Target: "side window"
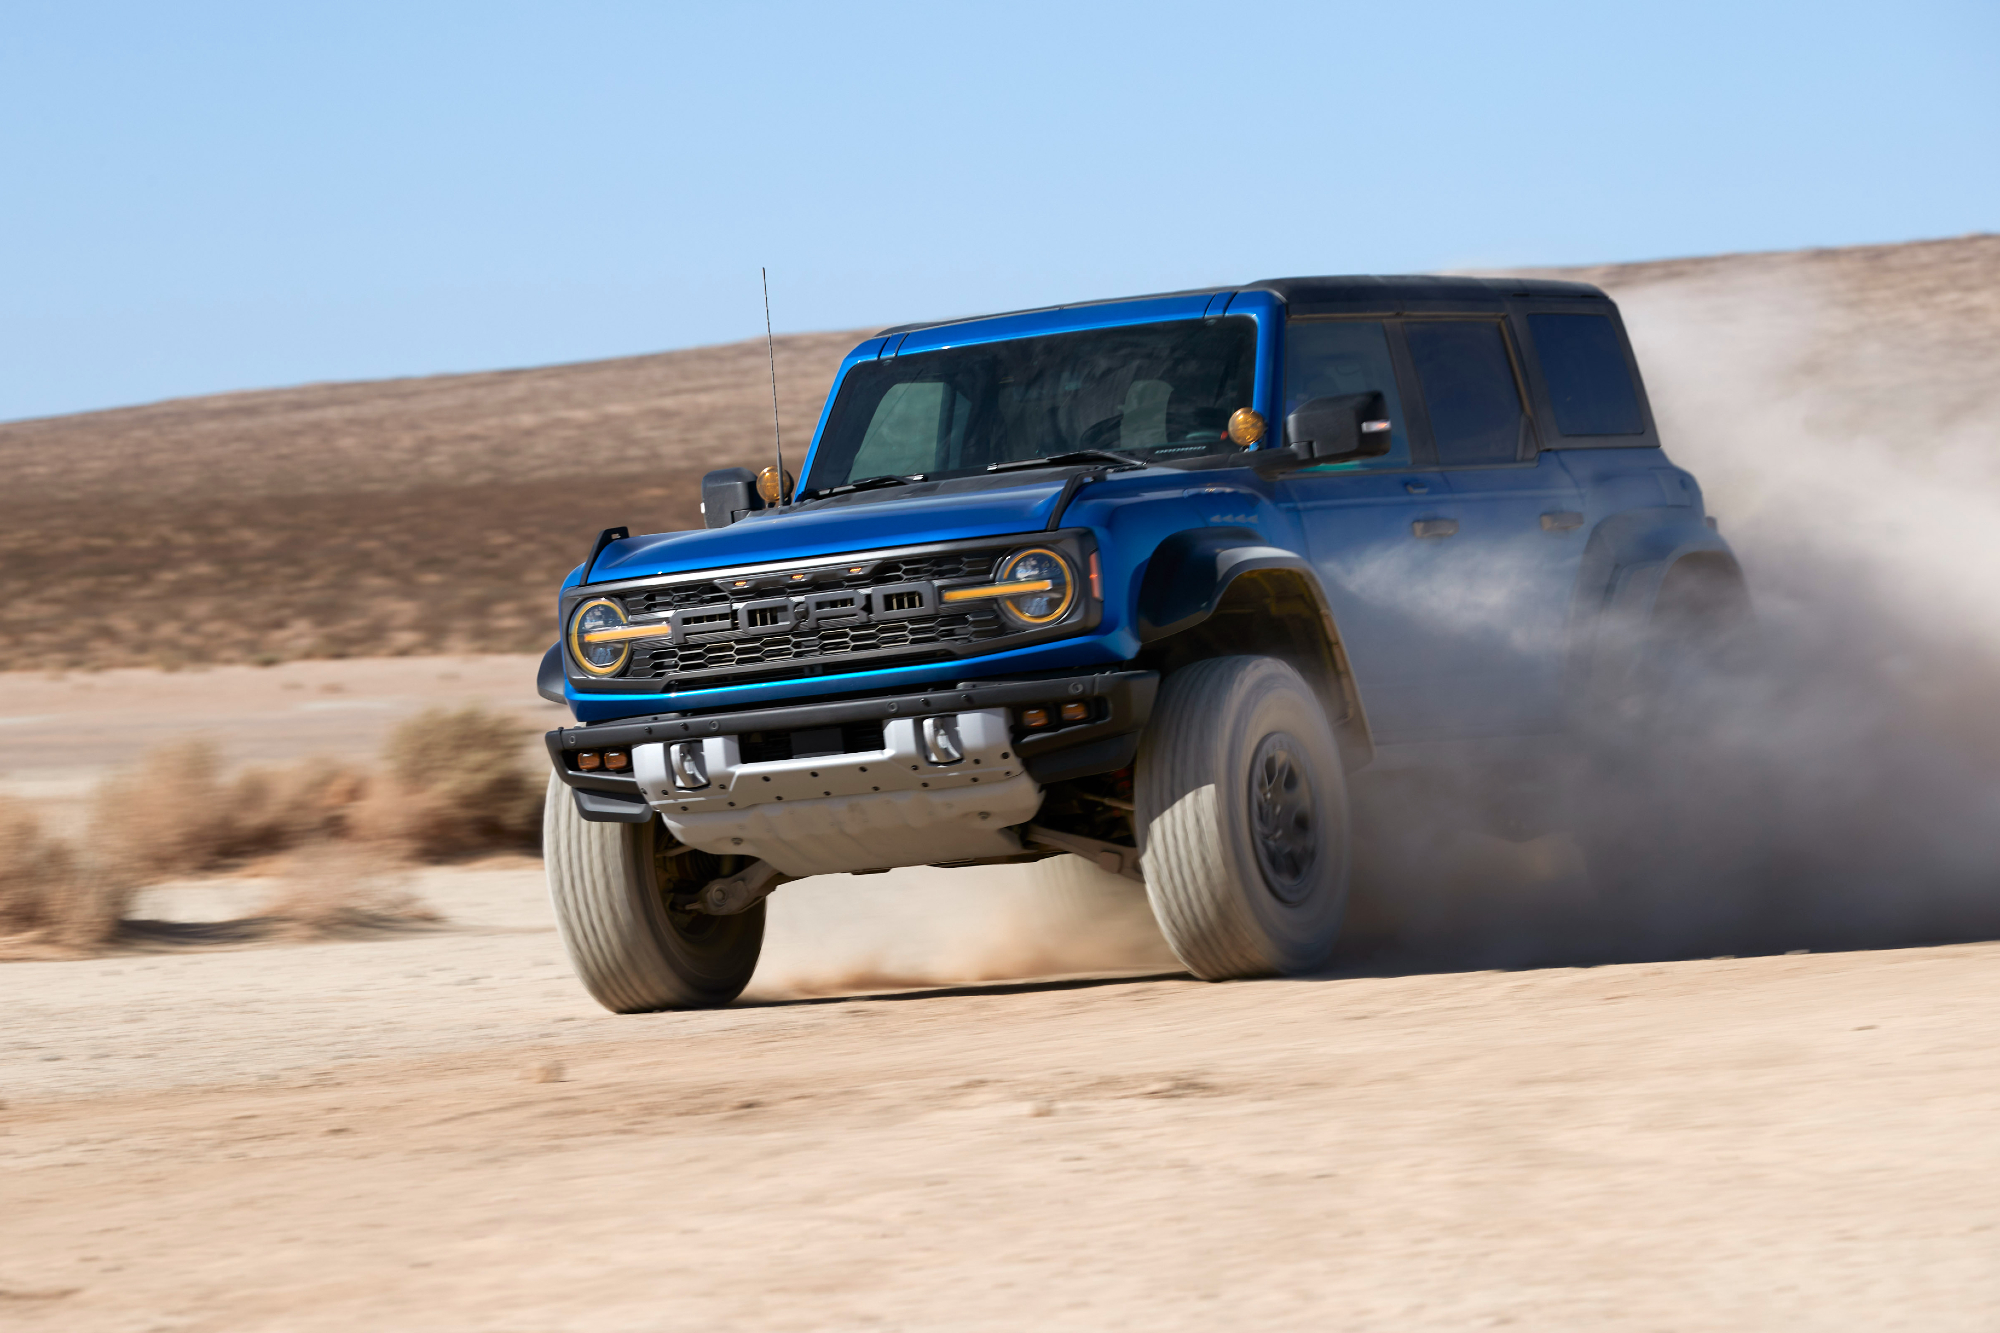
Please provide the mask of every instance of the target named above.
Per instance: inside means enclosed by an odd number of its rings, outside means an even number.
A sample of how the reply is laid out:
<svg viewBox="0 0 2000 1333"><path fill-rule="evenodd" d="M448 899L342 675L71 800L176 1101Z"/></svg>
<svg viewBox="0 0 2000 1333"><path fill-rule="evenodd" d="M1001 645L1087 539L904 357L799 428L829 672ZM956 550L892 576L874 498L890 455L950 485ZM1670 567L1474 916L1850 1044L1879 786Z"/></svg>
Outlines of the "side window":
<svg viewBox="0 0 2000 1333"><path fill-rule="evenodd" d="M963 434L968 405L964 396L942 381L919 381L894 384L882 395L847 473L852 480L889 474L904 475L924 473L953 466Z"/></svg>
<svg viewBox="0 0 2000 1333"><path fill-rule="evenodd" d="M1405 327L1407 342L1422 388L1441 463L1450 466L1513 462L1519 457L1524 421L1523 409L1500 325L1490 321L1410 321Z"/></svg>
<svg viewBox="0 0 2000 1333"><path fill-rule="evenodd" d="M1392 426L1392 445L1389 455L1345 466L1408 466L1410 457L1404 413L1398 392L1386 331L1380 321L1326 320L1299 320L1287 324L1284 410L1287 415L1312 398L1376 391L1382 393Z"/></svg>
<svg viewBox="0 0 2000 1333"><path fill-rule="evenodd" d="M1529 314L1528 321L1550 395L1557 428L1566 436L1643 434L1644 424L1623 348L1610 318L1601 314Z"/></svg>

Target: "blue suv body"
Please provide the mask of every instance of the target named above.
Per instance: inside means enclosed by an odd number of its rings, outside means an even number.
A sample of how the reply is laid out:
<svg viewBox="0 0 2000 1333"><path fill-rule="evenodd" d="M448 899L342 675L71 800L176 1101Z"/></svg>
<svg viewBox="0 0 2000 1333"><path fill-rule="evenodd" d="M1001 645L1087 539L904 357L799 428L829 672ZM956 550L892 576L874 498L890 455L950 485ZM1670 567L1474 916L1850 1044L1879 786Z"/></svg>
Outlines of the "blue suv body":
<svg viewBox="0 0 2000 1333"><path fill-rule="evenodd" d="M787 876L903 865L1027 860L1070 851L1149 884L1143 747L1162 742L1154 705L1178 674L1221 658L1276 661L1318 701L1342 771L1531 756L1566 744L1627 635L1692 582L1741 590L1740 573L1691 476L1666 460L1622 320L1602 291L1579 283L1460 278L1322 277L1085 304L893 329L860 343L841 364L794 494L789 478L723 469L704 482L705 529L634 537L612 529L566 581L540 687L575 713L547 742L580 823L656 827L651 837L713 858L715 916L738 914ZM1250 800L1270 866L1292 865L1270 828L1348 829L1336 771L1295 811L1277 787ZM1267 948L1262 959L1212 973L1291 969ZM1301 740L1289 771L1304 782L1315 764ZM700 888L658 890L698 913Z"/></svg>

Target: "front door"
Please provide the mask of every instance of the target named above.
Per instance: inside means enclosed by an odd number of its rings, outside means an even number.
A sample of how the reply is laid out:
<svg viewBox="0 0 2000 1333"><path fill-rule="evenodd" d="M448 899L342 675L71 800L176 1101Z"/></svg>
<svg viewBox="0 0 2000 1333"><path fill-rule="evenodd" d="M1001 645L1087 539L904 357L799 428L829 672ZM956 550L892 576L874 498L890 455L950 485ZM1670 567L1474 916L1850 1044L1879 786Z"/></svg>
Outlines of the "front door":
<svg viewBox="0 0 2000 1333"><path fill-rule="evenodd" d="M1445 474L1415 447L1386 322L1366 319L1291 320L1286 329L1284 412L1288 414L1310 398L1376 391L1383 395L1392 425L1392 451L1384 457L1293 472L1278 486L1280 501L1298 514L1309 551L1339 627L1374 738L1379 744L1419 738L1428 732L1438 701L1453 689L1431 644L1436 632L1427 622L1425 591L1449 576L1454 554L1446 543L1428 534L1445 531L1459 521Z"/></svg>

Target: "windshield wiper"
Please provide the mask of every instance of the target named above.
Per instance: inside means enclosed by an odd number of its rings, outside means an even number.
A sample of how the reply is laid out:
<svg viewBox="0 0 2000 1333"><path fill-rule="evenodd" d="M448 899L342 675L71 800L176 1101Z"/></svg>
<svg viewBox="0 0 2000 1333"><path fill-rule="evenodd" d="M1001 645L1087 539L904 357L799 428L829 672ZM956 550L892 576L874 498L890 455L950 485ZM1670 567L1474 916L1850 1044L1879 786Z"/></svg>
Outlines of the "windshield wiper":
<svg viewBox="0 0 2000 1333"><path fill-rule="evenodd" d="M827 497L890 486L908 485L923 478L921 473L913 477L894 474L885 474L860 479L832 487L818 494L815 498Z"/></svg>
<svg viewBox="0 0 2000 1333"><path fill-rule="evenodd" d="M1085 449L1056 455L1002 462L989 465L985 470L990 473L1037 468L1067 466L1095 463L1110 463L1123 468L1144 468L1147 464L1130 456L1102 449Z"/></svg>

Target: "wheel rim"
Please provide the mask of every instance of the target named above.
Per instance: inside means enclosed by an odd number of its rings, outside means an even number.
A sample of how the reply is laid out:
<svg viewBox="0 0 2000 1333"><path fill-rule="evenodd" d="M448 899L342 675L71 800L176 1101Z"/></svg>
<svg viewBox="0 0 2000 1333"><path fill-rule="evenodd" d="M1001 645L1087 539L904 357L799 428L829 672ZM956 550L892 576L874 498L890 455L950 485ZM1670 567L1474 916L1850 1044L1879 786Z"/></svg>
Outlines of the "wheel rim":
<svg viewBox="0 0 2000 1333"><path fill-rule="evenodd" d="M1251 764L1249 803L1259 862L1267 887L1276 898L1290 906L1300 904L1310 892L1319 856L1320 833L1314 789L1303 747L1287 733L1276 733L1266 736L1257 747Z"/></svg>

